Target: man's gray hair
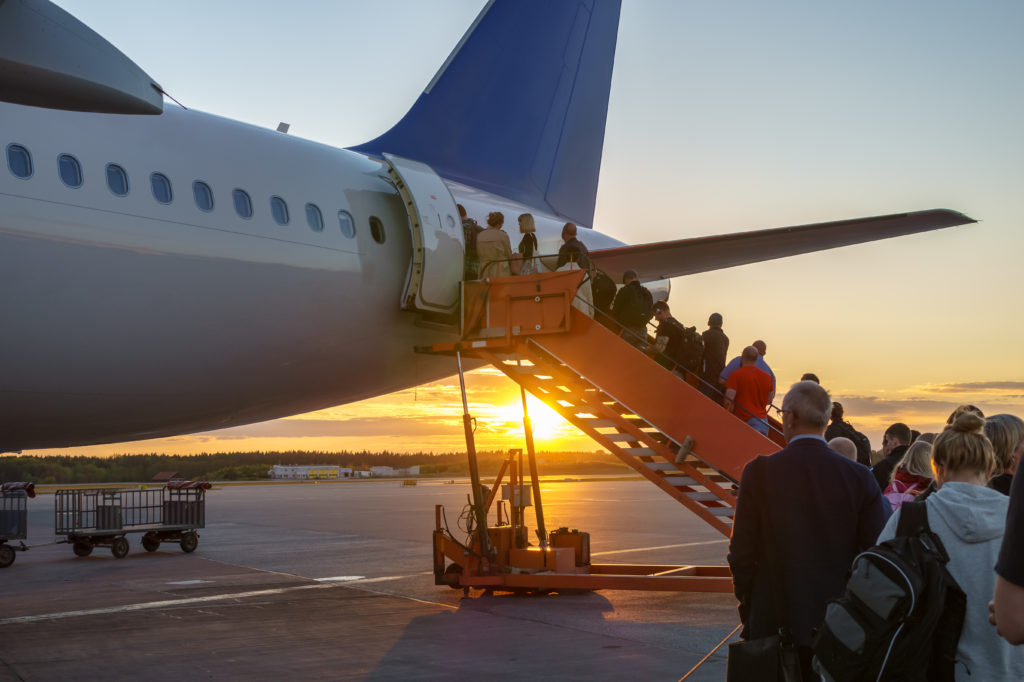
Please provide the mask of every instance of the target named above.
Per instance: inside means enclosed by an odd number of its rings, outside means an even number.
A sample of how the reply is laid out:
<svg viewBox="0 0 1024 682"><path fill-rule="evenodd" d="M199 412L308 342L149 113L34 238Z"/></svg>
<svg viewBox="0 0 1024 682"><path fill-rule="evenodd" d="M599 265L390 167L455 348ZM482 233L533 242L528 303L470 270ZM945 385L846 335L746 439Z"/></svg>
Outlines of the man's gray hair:
<svg viewBox="0 0 1024 682"><path fill-rule="evenodd" d="M827 391L818 384L812 381L803 381L793 384L783 401L784 410L792 412L794 416L802 425L825 428L828 424L832 409L832 401Z"/></svg>

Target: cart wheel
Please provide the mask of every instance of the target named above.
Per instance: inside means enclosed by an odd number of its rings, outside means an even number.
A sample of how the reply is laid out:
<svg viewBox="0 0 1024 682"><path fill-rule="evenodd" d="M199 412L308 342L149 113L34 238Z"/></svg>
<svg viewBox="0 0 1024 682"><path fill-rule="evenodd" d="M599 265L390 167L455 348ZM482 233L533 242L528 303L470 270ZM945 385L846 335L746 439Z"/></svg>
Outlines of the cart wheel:
<svg viewBox="0 0 1024 682"><path fill-rule="evenodd" d="M5 568L10 566L14 561L16 556L14 550L9 545L3 544L0 547L0 568Z"/></svg>
<svg viewBox="0 0 1024 682"><path fill-rule="evenodd" d="M125 537L117 537L112 542L111 547L111 551L114 557L118 559L124 558L129 552L129 543Z"/></svg>
<svg viewBox="0 0 1024 682"><path fill-rule="evenodd" d="M154 552L159 548L161 543L159 537L155 534L151 533L147 533L141 538L141 543L144 549L148 552Z"/></svg>
<svg viewBox="0 0 1024 682"><path fill-rule="evenodd" d="M194 532L190 532L183 533L180 543L181 549L186 553L191 553L197 548L198 542L198 535Z"/></svg>
<svg viewBox="0 0 1024 682"><path fill-rule="evenodd" d="M73 545L73 550L76 556L81 557L89 556L93 550L93 546L91 543L84 541L76 541Z"/></svg>
<svg viewBox="0 0 1024 682"><path fill-rule="evenodd" d="M459 579L463 572L463 568L461 565L452 563L444 570L444 580L449 587L456 590L461 589L460 581Z"/></svg>

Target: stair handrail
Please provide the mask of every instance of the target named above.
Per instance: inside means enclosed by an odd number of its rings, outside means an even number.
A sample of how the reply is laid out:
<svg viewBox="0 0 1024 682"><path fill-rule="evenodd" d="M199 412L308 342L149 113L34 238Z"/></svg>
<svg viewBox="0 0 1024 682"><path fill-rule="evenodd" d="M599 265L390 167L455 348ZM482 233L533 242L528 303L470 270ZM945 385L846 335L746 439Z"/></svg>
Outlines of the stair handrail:
<svg viewBox="0 0 1024 682"><path fill-rule="evenodd" d="M669 371L680 370L683 374L695 377L700 385L708 388L718 399L719 405L724 397L723 392L716 386L699 375L680 365L672 358L662 351L660 351L650 342L650 338L646 333L642 336L633 330L622 325L609 313L599 309L593 302L580 297L577 290L575 298L587 305L594 311L594 320L600 315L612 322L615 327L610 327L606 324L602 323L605 327L614 332L621 338L629 335L633 340L642 342L645 346L647 351L640 351L656 360L661 359L665 362L657 362ZM739 409L750 418L757 416L739 404L733 406ZM785 435L771 423L766 421L769 430L783 437ZM782 410L771 403L766 408L774 409L781 415ZM585 282L591 279L590 270L582 281ZM604 272L597 268L592 266L591 271ZM649 322L644 327L649 330L653 323ZM635 348L636 343L631 343Z"/></svg>
<svg viewBox="0 0 1024 682"><path fill-rule="evenodd" d="M697 379L699 385L711 392L720 404L725 396L720 388L697 374L678 364L675 360L656 348L651 342L647 333L641 335L629 328L623 326L609 312L599 309L592 300L587 300L581 297L578 289L573 299L577 299L595 313L592 317L600 321L599 317L608 320L612 324L601 324L621 338L626 338L635 348L640 341L647 349L646 356L665 361L659 363L669 371L678 370ZM490 260L479 269L482 276L484 270L494 265L522 259L517 252L514 256L506 259ZM592 265L588 268L580 268L587 271L581 283L593 281L592 273L599 272L608 276L604 271ZM558 258L558 253L551 254L535 254L529 258L535 262L543 259ZM782 410L772 402L766 406L766 410L774 410L781 418ZM770 422L766 422L770 430L781 436L785 435ZM735 405L752 419L755 415L741 405ZM648 321L644 327L649 331L654 323ZM480 277L478 281L489 279L488 277ZM570 258L570 263L576 262Z"/></svg>

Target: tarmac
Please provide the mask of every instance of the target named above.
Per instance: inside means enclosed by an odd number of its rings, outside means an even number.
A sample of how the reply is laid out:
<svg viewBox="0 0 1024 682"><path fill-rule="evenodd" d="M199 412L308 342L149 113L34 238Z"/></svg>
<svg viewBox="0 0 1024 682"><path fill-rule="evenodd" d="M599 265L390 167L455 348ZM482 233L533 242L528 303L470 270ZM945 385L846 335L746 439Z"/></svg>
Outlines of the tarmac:
<svg viewBox="0 0 1024 682"><path fill-rule="evenodd" d="M443 504L452 530L465 503L469 485L420 480L415 487L393 480L294 485L237 486L214 489L207 494L206 525L194 554L184 554L176 544L164 544L154 554L143 551L137 534L130 534L131 552L119 561L105 547L84 558L75 557L69 544L53 544L53 496L43 495L29 501L29 551L19 553L13 566L0 570L0 680L182 679L426 680L475 677L495 679L597 679L678 680L738 624L734 598L720 594L612 591L567 595L519 596L435 587L430 565L435 503ZM548 529L566 526L591 532L593 558L602 562L724 565L728 540L646 481L548 481L541 485ZM688 680L724 680L725 646Z"/></svg>

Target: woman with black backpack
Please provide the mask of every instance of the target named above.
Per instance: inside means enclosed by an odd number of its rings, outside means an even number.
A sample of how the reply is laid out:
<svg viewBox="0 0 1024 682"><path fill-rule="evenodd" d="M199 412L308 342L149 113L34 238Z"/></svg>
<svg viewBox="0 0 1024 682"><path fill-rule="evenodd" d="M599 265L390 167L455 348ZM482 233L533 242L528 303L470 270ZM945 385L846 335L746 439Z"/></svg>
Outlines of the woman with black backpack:
<svg viewBox="0 0 1024 682"><path fill-rule="evenodd" d="M986 486L997 465L993 447L983 431L984 420L975 414L964 412L937 437L933 445L932 462L938 491L926 499L928 526L940 539L949 557L947 569L966 595L966 611L956 654L956 680L1024 680L1024 647L1014 647L999 637L988 622L987 604L993 593L995 578L994 570L1004 532L1008 501L1006 496ZM902 508L889 519L879 538L879 543L895 537Z"/></svg>

